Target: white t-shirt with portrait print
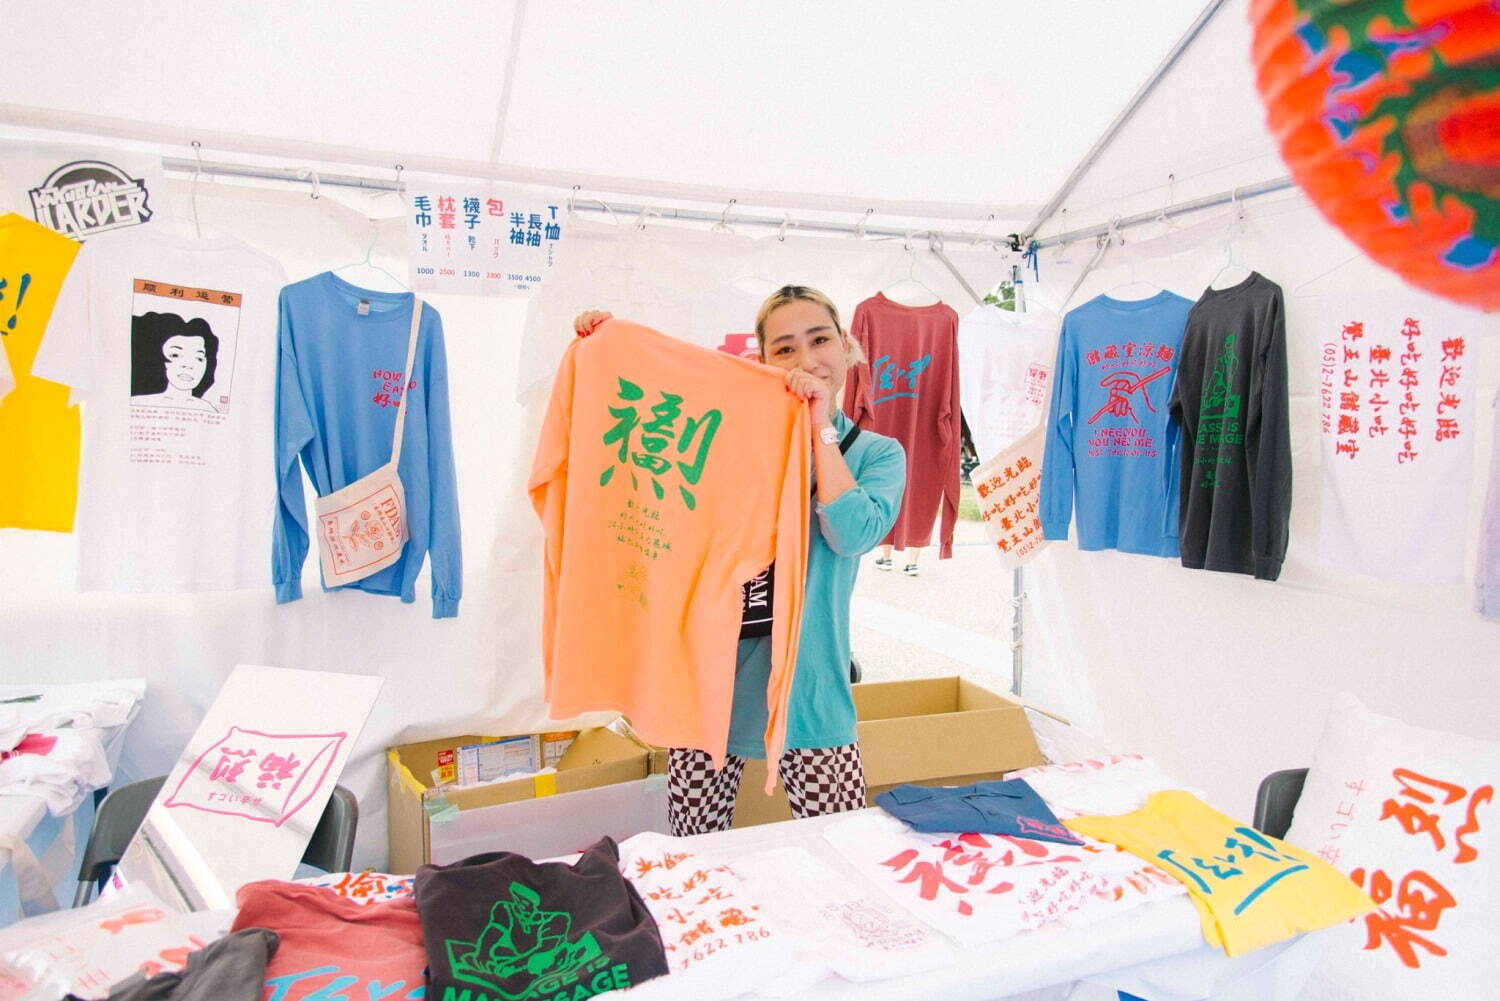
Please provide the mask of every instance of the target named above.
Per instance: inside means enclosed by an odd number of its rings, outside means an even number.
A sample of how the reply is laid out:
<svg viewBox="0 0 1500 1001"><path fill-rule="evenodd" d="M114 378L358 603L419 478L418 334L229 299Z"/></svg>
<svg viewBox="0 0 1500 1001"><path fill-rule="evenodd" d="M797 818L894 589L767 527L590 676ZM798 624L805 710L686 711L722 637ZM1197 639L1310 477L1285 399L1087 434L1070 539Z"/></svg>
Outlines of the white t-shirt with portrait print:
<svg viewBox="0 0 1500 1001"><path fill-rule="evenodd" d="M286 277L278 262L232 237L193 238L144 225L91 238L80 253L61 290L33 370L38 376L71 386L73 399L83 401L84 435L78 518L78 582L81 589L150 592L204 591L270 586L270 541L275 502L273 440L277 342L277 300Z"/></svg>

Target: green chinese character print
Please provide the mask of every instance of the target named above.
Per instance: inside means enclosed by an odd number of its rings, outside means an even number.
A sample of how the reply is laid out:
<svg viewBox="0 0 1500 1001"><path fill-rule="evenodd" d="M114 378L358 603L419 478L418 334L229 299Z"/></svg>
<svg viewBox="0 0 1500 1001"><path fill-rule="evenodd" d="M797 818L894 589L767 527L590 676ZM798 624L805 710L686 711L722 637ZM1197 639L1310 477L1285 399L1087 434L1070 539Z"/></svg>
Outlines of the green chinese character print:
<svg viewBox="0 0 1500 1001"><path fill-rule="evenodd" d="M688 510L696 509L696 496L688 487L696 485L700 479L722 420L722 412L713 408L696 418L683 415L683 396L661 390L659 402L649 408L650 419L644 421L636 404L645 398L643 387L619 377L618 399L628 406L610 406L607 410L616 423L602 436L603 445L614 446L615 463L601 471L599 482L601 486L609 485L619 465L628 468L633 489L640 489L640 479L634 470L645 471L656 500L664 499L667 492L661 480L673 470L672 447L675 441L676 468L686 483L676 486ZM683 422L680 438L677 425L680 418Z"/></svg>
<svg viewBox="0 0 1500 1001"><path fill-rule="evenodd" d="M703 431L702 437L697 439L697 451L690 463L680 461L676 464L689 485L696 485L701 477L710 450L722 420L722 414L718 409L708 410L699 420L688 418L684 435L679 444L679 452L685 455L692 449L699 430ZM696 499L690 491L679 485L679 489L687 507L692 511L696 506Z"/></svg>
<svg viewBox="0 0 1500 1001"><path fill-rule="evenodd" d="M619 463L625 463L628 457L630 434L639 422L639 417L634 407L609 407L608 412L618 421L603 437L603 443L609 445L618 442L617 457ZM640 387L620 377L618 397L625 402L637 401L643 398L644 392ZM613 465L603 471L599 481L601 485L606 485L612 477L615 469ZM635 483L634 473L631 480Z"/></svg>
<svg viewBox="0 0 1500 1001"><path fill-rule="evenodd" d="M510 883L510 897L495 901L488 920L476 941L448 940L444 943L453 979L481 986L505 1001L531 1001L551 995L608 962L591 931L570 942L571 918L566 912L544 910L539 893L518 882Z"/></svg>

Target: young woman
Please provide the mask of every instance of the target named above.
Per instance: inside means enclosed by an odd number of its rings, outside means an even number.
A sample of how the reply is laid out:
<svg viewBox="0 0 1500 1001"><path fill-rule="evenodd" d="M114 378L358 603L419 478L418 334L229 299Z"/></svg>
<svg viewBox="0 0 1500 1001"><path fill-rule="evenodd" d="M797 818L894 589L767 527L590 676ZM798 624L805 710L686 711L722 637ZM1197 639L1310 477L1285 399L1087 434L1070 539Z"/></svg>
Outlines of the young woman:
<svg viewBox="0 0 1500 1001"><path fill-rule="evenodd" d="M899 442L876 433L856 430L835 404L850 364L858 358L858 347L841 326L834 303L814 288L788 285L771 295L759 309L755 330L761 361L785 369L787 389L809 403L812 427L810 444L815 487L800 647L789 704L786 749L777 766L795 817L806 817L864 807L866 787L857 741L850 677L850 602L860 558L880 543L895 522L905 486L905 454ZM682 748L670 749L668 775L670 828L674 835L682 836L728 829L746 759L765 757L766 691L770 668L770 638L740 640L726 766L715 772L706 751ZM586 336L611 314L589 310L574 321L579 335Z"/></svg>

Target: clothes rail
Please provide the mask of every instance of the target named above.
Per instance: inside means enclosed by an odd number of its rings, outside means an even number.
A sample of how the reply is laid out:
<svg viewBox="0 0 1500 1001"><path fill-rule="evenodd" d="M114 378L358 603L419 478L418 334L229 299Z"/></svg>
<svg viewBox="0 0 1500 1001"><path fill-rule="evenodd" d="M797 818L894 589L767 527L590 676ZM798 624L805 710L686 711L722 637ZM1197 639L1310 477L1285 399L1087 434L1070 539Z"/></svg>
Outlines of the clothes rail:
<svg viewBox="0 0 1500 1001"><path fill-rule="evenodd" d="M948 230L899 228L875 224L803 219L739 212L681 208L611 200L605 201L589 197L572 197L574 211L642 218L647 215L669 220L759 226L774 229L788 228L801 231L856 236L873 236L885 238L914 238L945 243L969 244L975 241L976 233ZM309 184L309 171L305 168L268 167L226 162L203 161L200 172L205 175L276 181L299 185ZM317 172L316 177L321 186L353 188L371 191L401 191L408 185L404 182L369 175ZM186 175L199 173L199 161L189 158L163 157L163 166L169 172ZM988 240L979 240L1000 250L1005 248Z"/></svg>
<svg viewBox="0 0 1500 1001"><path fill-rule="evenodd" d="M1105 236L1111 231L1173 217L1294 188L1296 184L1289 175L1237 187L1230 190L1169 206L1164 209L1147 211L1092 226L1080 228L1038 239L1034 243L1037 249Z"/></svg>

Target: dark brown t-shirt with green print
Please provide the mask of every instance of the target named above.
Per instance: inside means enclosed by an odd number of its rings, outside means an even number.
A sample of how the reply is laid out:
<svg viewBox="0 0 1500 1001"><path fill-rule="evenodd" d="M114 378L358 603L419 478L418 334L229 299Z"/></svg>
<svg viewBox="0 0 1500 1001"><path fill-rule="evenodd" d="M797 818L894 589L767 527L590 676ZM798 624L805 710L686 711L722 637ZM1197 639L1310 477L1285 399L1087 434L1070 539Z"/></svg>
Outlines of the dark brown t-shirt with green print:
<svg viewBox="0 0 1500 1001"><path fill-rule="evenodd" d="M580 1001L608 991L626 988L669 972L657 926L636 891L618 871L618 846L607 836L586 850L576 864L538 863L511 852L486 853L447 866L423 865L416 874L415 894L429 958L426 998L430 1001Z"/></svg>

